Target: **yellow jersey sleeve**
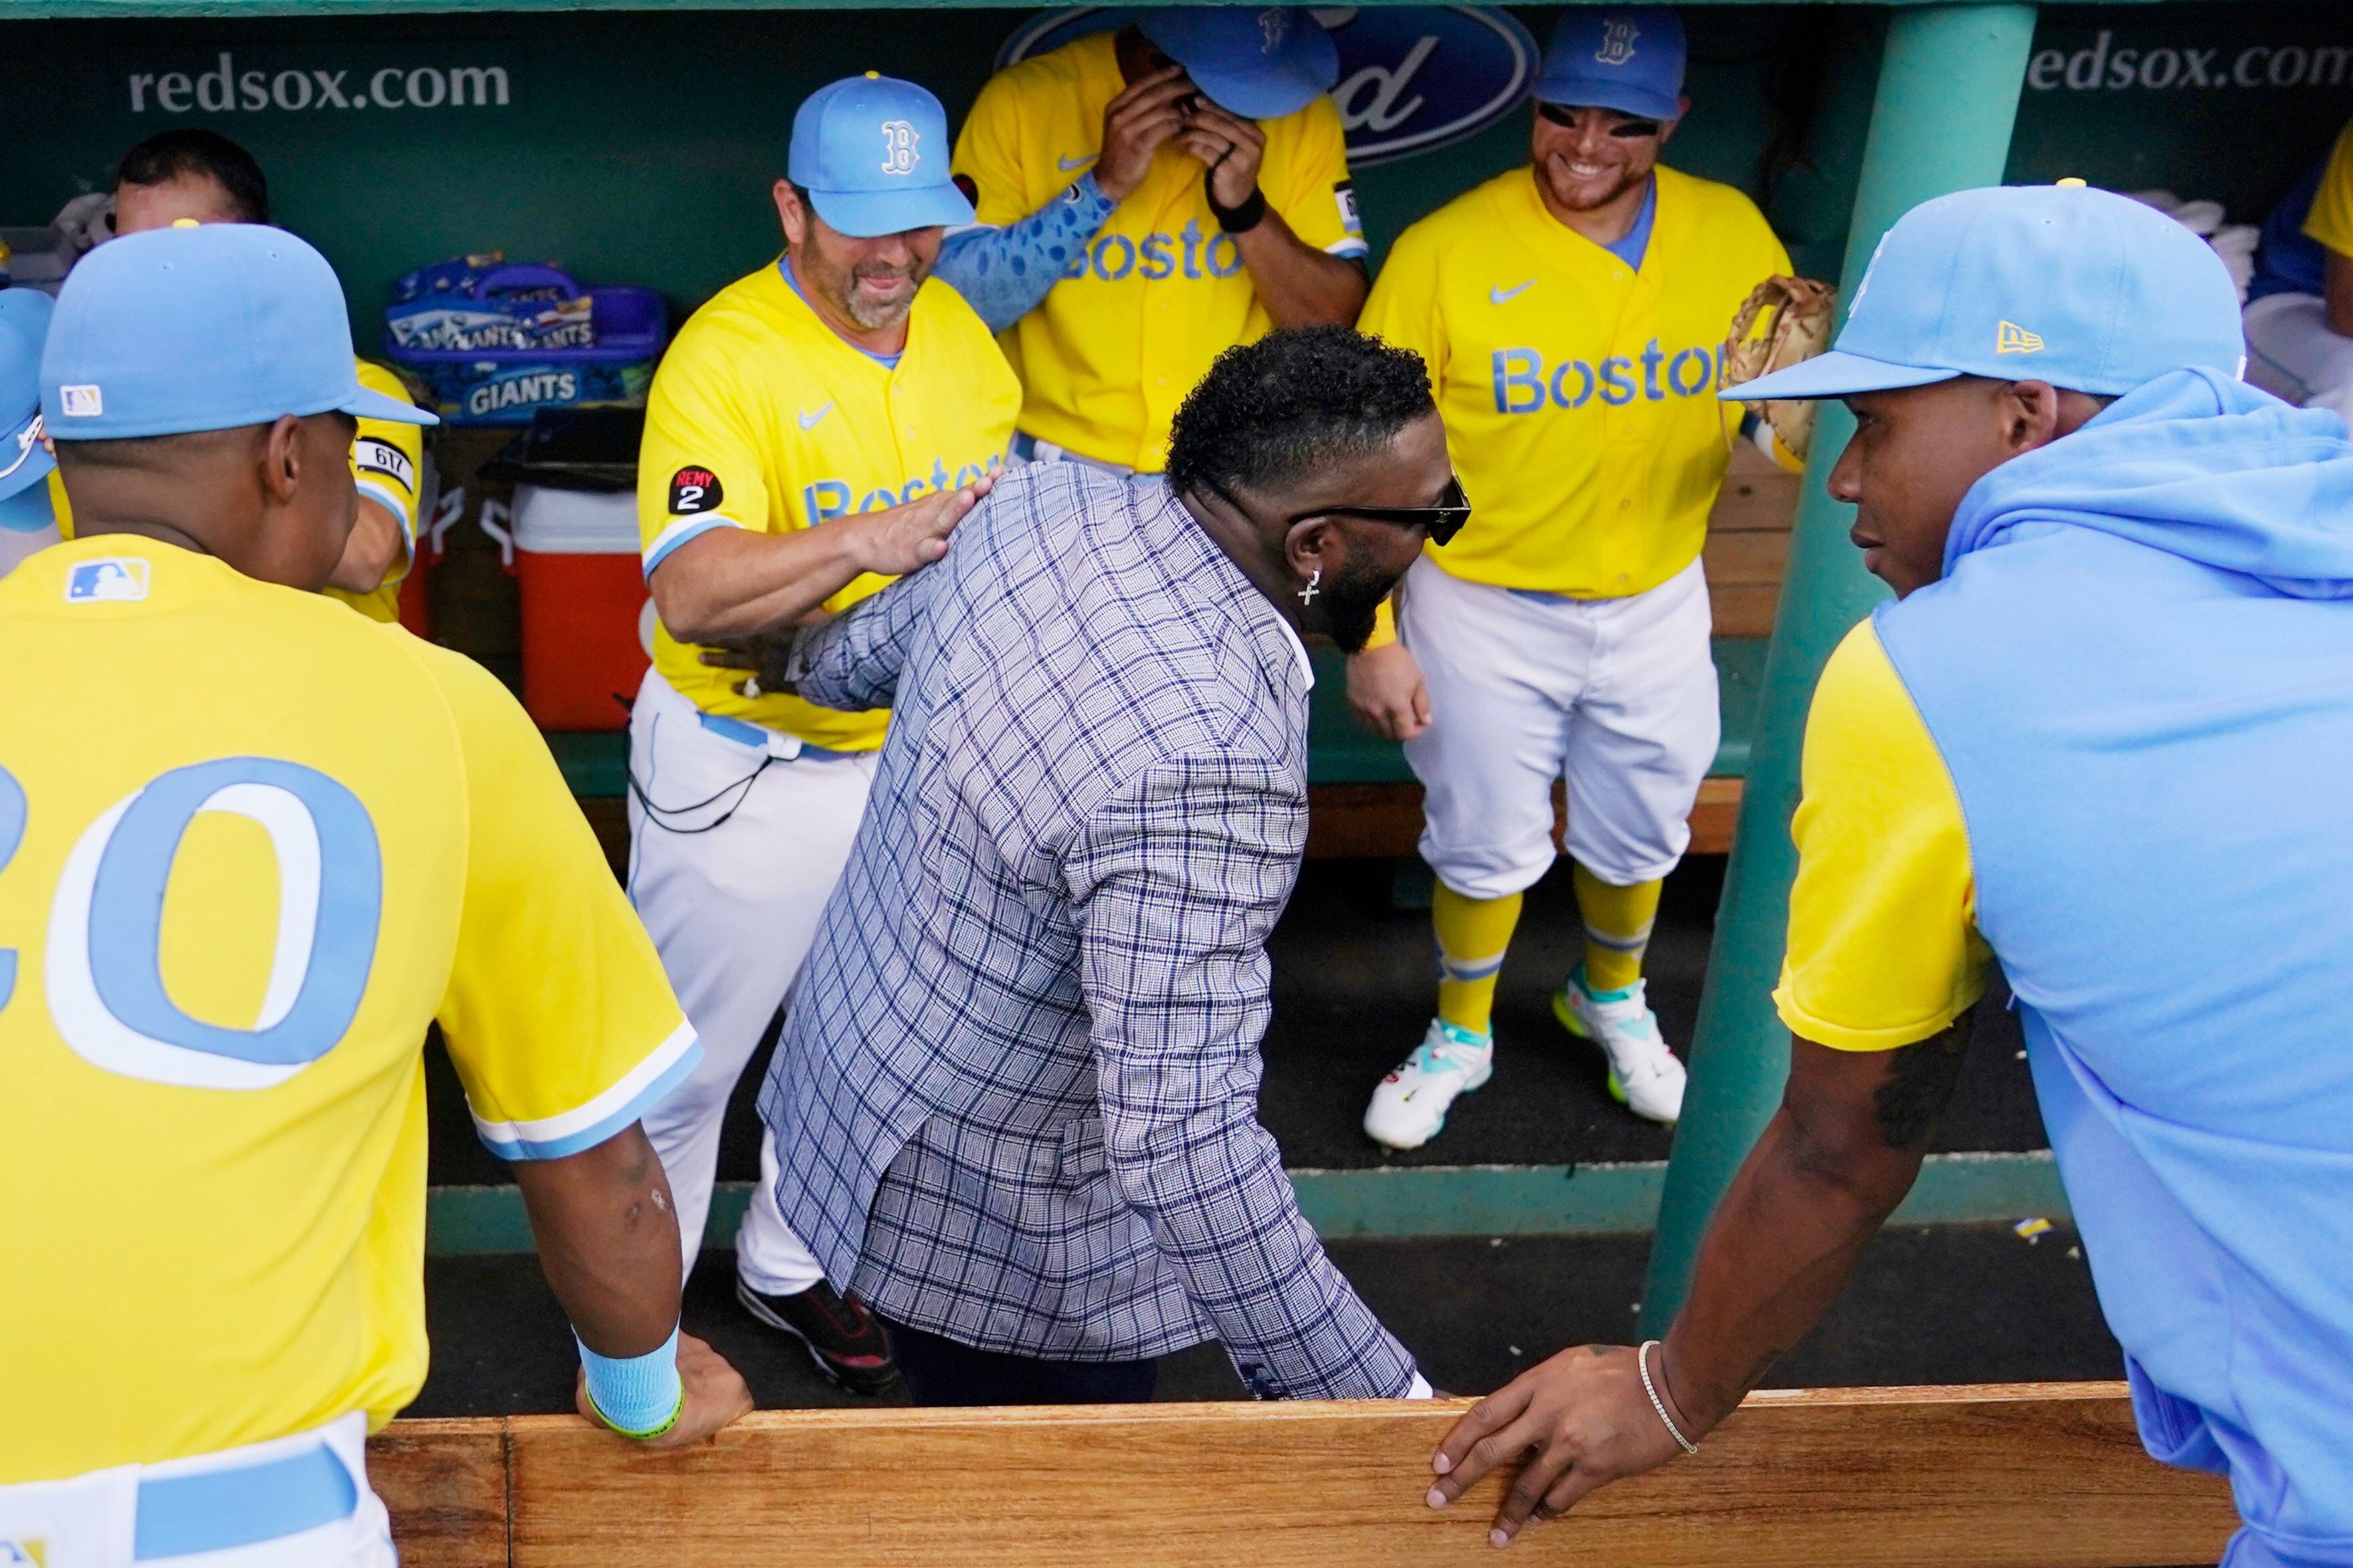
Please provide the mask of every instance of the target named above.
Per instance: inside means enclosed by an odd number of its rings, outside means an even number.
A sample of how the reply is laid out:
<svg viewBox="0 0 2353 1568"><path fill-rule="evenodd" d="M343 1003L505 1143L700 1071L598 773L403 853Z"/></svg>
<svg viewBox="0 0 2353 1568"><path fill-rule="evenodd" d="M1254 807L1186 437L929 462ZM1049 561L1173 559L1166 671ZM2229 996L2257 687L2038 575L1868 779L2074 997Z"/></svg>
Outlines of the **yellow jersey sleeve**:
<svg viewBox="0 0 2353 1568"><path fill-rule="evenodd" d="M399 527L405 545L399 563L375 589L363 595L328 588L326 595L347 604L377 621L388 623L398 620L398 586L412 567L415 556L424 442L423 427L396 422L360 419L352 452L352 469L360 498L382 508ZM361 359L354 367L362 386L410 404L414 402L401 380L386 368Z"/></svg>
<svg viewBox="0 0 2353 1568"><path fill-rule="evenodd" d="M414 642L439 682L456 723L463 753L469 820L467 879L449 981L438 1014L480 1136L494 1153L510 1160L558 1158L595 1146L626 1129L688 1074L702 1054L651 946L538 733L518 703L492 677L460 656Z"/></svg>
<svg viewBox="0 0 2353 1568"><path fill-rule="evenodd" d="M691 320L661 362L650 389L637 483L643 569L648 578L673 551L707 531L730 527L768 532L771 523L758 422L742 398L726 334L698 330Z"/></svg>
<svg viewBox="0 0 2353 1568"><path fill-rule="evenodd" d="M1029 216L1037 205L1028 201L1019 142L1020 124L1018 84L1009 73L997 73L984 85L957 137L952 158L952 172L971 181L977 222L999 227Z"/></svg>
<svg viewBox="0 0 2353 1568"><path fill-rule="evenodd" d="M1774 999L1783 1022L1798 1036L1840 1050L1880 1051L1914 1044L1947 1029L1981 994L1990 953L1975 929L1973 873L1959 799L1933 740L1868 620L1849 634L1825 667L1809 715L1801 766L1802 797L1791 825L1799 861L1791 897L1786 961Z"/></svg>
<svg viewBox="0 0 2353 1568"><path fill-rule="evenodd" d="M1368 254L1356 208L1355 191L1346 161L1344 128L1337 110L1328 95L1319 95L1300 113L1294 152L1279 168L1263 171L1264 195L1303 244L1335 256L1360 259Z"/></svg>
<svg viewBox="0 0 2353 1568"><path fill-rule="evenodd" d="M1447 339L1441 321L1441 291L1437 261L1438 242L1429 231L1417 226L1398 237L1377 276L1357 324L1359 331L1420 356L1435 394L1443 384L1448 363Z"/></svg>
<svg viewBox="0 0 2353 1568"><path fill-rule="evenodd" d="M2313 203L2303 226L2303 233L2339 255L2353 257L2353 122L2348 122L2335 142Z"/></svg>

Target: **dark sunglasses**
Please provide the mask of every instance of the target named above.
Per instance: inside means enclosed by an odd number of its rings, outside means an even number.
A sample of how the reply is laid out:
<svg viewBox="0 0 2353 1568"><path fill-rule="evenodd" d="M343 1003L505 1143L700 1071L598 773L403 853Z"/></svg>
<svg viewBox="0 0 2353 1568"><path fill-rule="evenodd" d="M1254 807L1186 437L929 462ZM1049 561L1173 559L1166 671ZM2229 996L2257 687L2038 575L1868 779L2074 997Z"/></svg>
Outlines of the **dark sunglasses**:
<svg viewBox="0 0 2353 1568"><path fill-rule="evenodd" d="M1661 133L1662 124L1656 120L1629 119L1609 127L1607 132L1611 138L1625 140L1655 139ZM1576 126L1576 110L1570 107L1544 102L1536 104L1537 114L1549 123L1573 130Z"/></svg>
<svg viewBox="0 0 2353 1568"><path fill-rule="evenodd" d="M1430 543L1443 547L1462 529L1472 510L1459 479L1451 477L1437 505L1423 508L1345 506L1334 507L1302 514L1302 519L1317 515L1346 515L1426 528Z"/></svg>

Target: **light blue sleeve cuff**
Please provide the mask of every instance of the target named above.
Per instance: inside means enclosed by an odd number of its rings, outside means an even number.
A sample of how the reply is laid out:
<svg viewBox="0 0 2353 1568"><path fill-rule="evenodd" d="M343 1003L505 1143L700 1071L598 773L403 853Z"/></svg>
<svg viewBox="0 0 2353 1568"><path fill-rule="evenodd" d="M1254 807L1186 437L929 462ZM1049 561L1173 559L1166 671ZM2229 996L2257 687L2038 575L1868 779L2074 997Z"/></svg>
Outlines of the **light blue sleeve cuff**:
<svg viewBox="0 0 2353 1568"><path fill-rule="evenodd" d="M1076 258L1082 258L1089 243L1117 205L1101 193L1091 170L1031 216L1000 227L975 226L952 235L943 243L934 274L956 290L993 331L1003 331L1039 306Z"/></svg>
<svg viewBox="0 0 2353 1568"><path fill-rule="evenodd" d="M652 1352L628 1359L610 1359L592 1351L575 1337L592 1404L606 1424L626 1436L641 1438L658 1436L673 1425L683 1405L683 1384L676 1366L679 1330L674 1326L666 1342Z"/></svg>
<svg viewBox="0 0 2353 1568"><path fill-rule="evenodd" d="M585 1105L554 1116L534 1120L492 1121L470 1106L478 1137L492 1153L507 1161L559 1159L596 1146L623 1131L686 1078L702 1058L702 1049L690 1024L681 1021L676 1030L616 1084Z"/></svg>
<svg viewBox="0 0 2353 1568"><path fill-rule="evenodd" d="M720 513L709 513L674 519L642 551L642 574L649 579L656 568L672 552L693 539L720 528L744 528L743 522Z"/></svg>

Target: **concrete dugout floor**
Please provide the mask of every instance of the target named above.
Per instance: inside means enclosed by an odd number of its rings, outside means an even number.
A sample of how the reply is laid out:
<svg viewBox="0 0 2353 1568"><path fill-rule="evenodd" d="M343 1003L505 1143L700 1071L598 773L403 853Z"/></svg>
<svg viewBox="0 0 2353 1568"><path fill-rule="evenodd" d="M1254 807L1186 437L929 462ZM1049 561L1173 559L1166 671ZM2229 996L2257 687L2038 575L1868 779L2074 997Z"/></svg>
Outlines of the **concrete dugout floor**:
<svg viewBox="0 0 2353 1568"><path fill-rule="evenodd" d="M1458 1101L1443 1134L1411 1154L1390 1154L1364 1138L1359 1122L1373 1085L1417 1044L1434 1009L1436 960L1427 911L1393 907L1391 863L1370 861L1310 862L1271 945L1275 984L1260 1112L1293 1168L1345 1169L1386 1164L1558 1164L1666 1159L1669 1131L1633 1117L1608 1097L1599 1050L1567 1035L1550 1015L1548 997L1578 956L1581 938L1565 862L1533 889L1497 993L1497 1074L1484 1089ZM1979 1005L1977 1034L1959 1087L1932 1147L1939 1151L2021 1151L2045 1147L2016 1024L1999 990ZM1647 963L1652 1003L1667 1038L1681 1051L1691 1040L1725 862L1714 857L1690 860L1670 879ZM504 1183L509 1173L472 1136L455 1078L437 1045L427 1052L432 1125L431 1181L444 1184ZM718 1178L744 1182L757 1176L756 1089L766 1061L765 1049L737 1088L723 1143Z"/></svg>
<svg viewBox="0 0 2353 1568"><path fill-rule="evenodd" d="M2074 1232L2063 1225L2030 1243L1999 1224L1891 1230L1871 1247L1856 1279L1822 1326L1767 1377L1773 1386L1875 1385L2121 1378L2122 1356L2100 1318ZM1556 1351L1583 1342L1629 1342L1648 1248L1647 1235L1506 1238L1467 1237L1334 1243L1329 1251L1385 1322L1416 1353L1434 1384L1451 1393L1484 1394ZM427 1277L433 1371L411 1416L513 1414L569 1410L576 1360L565 1323L530 1256L512 1255L429 1259ZM733 1254L706 1251L689 1287L684 1327L715 1343L744 1373L764 1408L858 1404L822 1382L797 1346L749 1320L732 1298ZM1186 1401L1245 1397L1221 1349L1205 1344L1165 1362L1160 1397Z"/></svg>

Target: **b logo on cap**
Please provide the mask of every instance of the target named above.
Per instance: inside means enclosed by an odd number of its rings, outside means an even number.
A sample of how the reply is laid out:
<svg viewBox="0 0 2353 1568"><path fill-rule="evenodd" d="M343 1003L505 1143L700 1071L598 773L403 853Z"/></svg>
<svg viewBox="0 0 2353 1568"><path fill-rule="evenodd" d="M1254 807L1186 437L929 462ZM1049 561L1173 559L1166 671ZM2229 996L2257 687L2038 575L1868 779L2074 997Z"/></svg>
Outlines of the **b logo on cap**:
<svg viewBox="0 0 2353 1568"><path fill-rule="evenodd" d="M2040 353L2045 346L2042 337L2006 320L1998 322L1995 350L1996 354Z"/></svg>
<svg viewBox="0 0 2353 1568"><path fill-rule="evenodd" d="M1629 63L1635 58L1634 43L1641 34L1631 20L1609 20L1605 23L1603 40L1594 58L1598 63L1615 67Z"/></svg>
<svg viewBox="0 0 2353 1568"><path fill-rule="evenodd" d="M1257 18L1264 40L1261 49L1262 54L1271 55L1279 49L1287 32L1290 23L1289 14L1280 8L1271 8L1260 13Z"/></svg>
<svg viewBox="0 0 2353 1568"><path fill-rule="evenodd" d="M883 122L881 128L885 145L885 157L881 166L883 173L901 176L913 173L916 165L917 133L910 121L893 121Z"/></svg>

